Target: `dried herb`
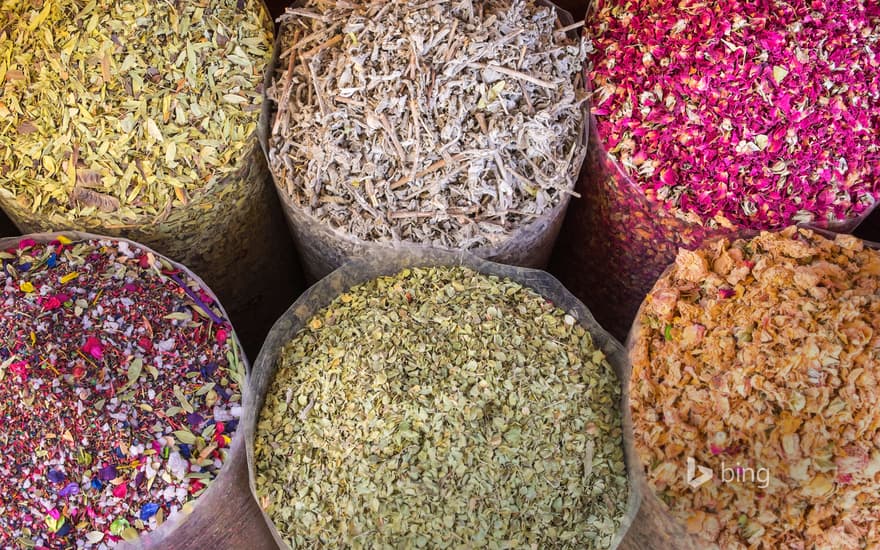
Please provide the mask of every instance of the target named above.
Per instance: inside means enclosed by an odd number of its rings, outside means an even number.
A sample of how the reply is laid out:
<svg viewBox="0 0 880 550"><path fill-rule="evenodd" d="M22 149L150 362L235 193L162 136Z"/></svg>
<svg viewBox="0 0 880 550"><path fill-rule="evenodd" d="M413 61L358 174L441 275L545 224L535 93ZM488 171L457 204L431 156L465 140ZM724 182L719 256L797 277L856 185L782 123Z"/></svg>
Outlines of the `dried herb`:
<svg viewBox="0 0 880 550"><path fill-rule="evenodd" d="M261 1L211 0L207 2L147 2L96 0L91 2L10 0L0 9L0 118L10 123L0 126L0 205L25 232L71 229L130 238L188 266L208 281L236 317L249 320L250 311L261 311L268 319L277 317L276 296L292 298L289 279L267 275L273 268L288 273L295 271L291 247L257 136L265 71L271 56L273 28Z"/></svg>
<svg viewBox="0 0 880 550"><path fill-rule="evenodd" d="M292 204L333 229L365 241L428 243L452 249L496 245L568 198L583 157L584 113L583 69L584 47L558 27L556 11L529 0L474 2L341 2L330 5L320 0L308 0L281 17L281 56L269 96L278 105L268 142L269 164L281 192Z"/></svg>
<svg viewBox="0 0 880 550"><path fill-rule="evenodd" d="M625 468L617 377L580 323L533 291L507 279L482 275L468 268L410 268L390 277L381 277L349 289L311 319L281 351L279 366L260 413L255 443L257 499L290 547L313 545L367 547L453 547L478 546L603 548L609 545L621 523L629 490Z"/></svg>
<svg viewBox="0 0 880 550"><path fill-rule="evenodd" d="M5 206L44 215L60 214L78 226L86 218L99 217L105 225L132 225L165 218L171 209L182 208L198 195L220 191L214 187L237 168L242 155L254 136L261 103L262 74L271 54L272 33L261 5L251 0L245 9L236 9L234 1L220 0L208 4L115 2L101 0L85 3L46 0L40 4L25 0L10 0L0 11L3 31L0 40L0 79L4 99L0 111L7 122L0 130L2 181Z"/></svg>
<svg viewBox="0 0 880 550"><path fill-rule="evenodd" d="M221 469L240 416L241 355L228 322L220 316L210 291L163 259L126 241L102 240L74 241L59 235L55 241L39 242L27 237L0 253L0 447L0 547L33 548L109 547L121 540L131 540L186 511Z"/></svg>
<svg viewBox="0 0 880 550"><path fill-rule="evenodd" d="M869 548L880 543L876 510L880 507L880 428L880 356L877 329L880 324L880 253L850 235L829 240L811 231L791 227L780 233L765 232L752 240L718 240L693 251L683 250L646 299L633 332L631 401L637 449L650 484L673 516L705 545L709 540L724 548ZM696 487L687 485L687 458L714 471L714 478Z"/></svg>

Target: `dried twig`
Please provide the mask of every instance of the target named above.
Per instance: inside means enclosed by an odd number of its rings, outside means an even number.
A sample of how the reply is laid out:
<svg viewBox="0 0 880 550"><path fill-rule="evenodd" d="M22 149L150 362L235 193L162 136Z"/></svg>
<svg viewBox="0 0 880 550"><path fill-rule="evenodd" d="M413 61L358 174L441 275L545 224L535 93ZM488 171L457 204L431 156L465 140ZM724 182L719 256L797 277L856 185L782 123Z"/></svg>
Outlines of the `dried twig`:
<svg viewBox="0 0 880 550"><path fill-rule="evenodd" d="M281 122L285 120L284 112L288 107L290 100L291 85L293 74L293 69L296 59L296 52L300 29L294 31L293 41L295 45L289 50L289 57L288 68L284 78L284 84L283 89L278 106L278 113L275 119L272 132L274 135L278 132Z"/></svg>
<svg viewBox="0 0 880 550"><path fill-rule="evenodd" d="M324 22L329 22L329 18L326 16L307 9L292 8L288 8L282 16L278 18L278 21L282 23L288 20L299 18L309 18L318 20Z"/></svg>
<svg viewBox="0 0 880 550"><path fill-rule="evenodd" d="M562 33L566 33L580 28L584 26L586 21L582 20L559 29L555 32Z"/></svg>
<svg viewBox="0 0 880 550"><path fill-rule="evenodd" d="M529 75L522 72L511 69L496 64L470 63L467 65L474 68L495 70L496 72L517 78L545 88L554 89L557 87L558 83L549 82Z"/></svg>
<svg viewBox="0 0 880 550"><path fill-rule="evenodd" d="M447 209L444 211L401 211L388 213L388 217L391 219L424 218L428 218L435 217L439 215L458 216L465 216L477 213L480 209L477 207L473 207L469 208Z"/></svg>
<svg viewBox="0 0 880 550"><path fill-rule="evenodd" d="M446 159L442 159L433 163L424 170L417 173L415 179L421 178L435 171L443 168L448 165ZM407 184L413 180L408 176L399 180L391 185L391 189L395 190ZM465 158L465 154L460 154L452 157L456 162Z"/></svg>
<svg viewBox="0 0 880 550"><path fill-rule="evenodd" d="M456 18L453 22L451 30L448 37L447 44L447 48L446 53L443 60L447 63L450 61L455 50L454 44L455 46L456 31L458 27L459 22Z"/></svg>
<svg viewBox="0 0 880 550"><path fill-rule="evenodd" d="M293 49L302 49L305 45L334 32L340 27L339 22L333 26L327 29L323 29L305 36L289 45L286 49L282 51L280 57L283 58L288 56Z"/></svg>
<svg viewBox="0 0 880 550"><path fill-rule="evenodd" d="M362 101L353 100L342 96L337 95L332 97L333 100L342 103L356 107L363 108L367 108L367 103Z"/></svg>
<svg viewBox="0 0 880 550"><path fill-rule="evenodd" d="M343 37L340 33L315 47L300 55L304 59L308 59L312 57L318 53L337 44L341 41Z"/></svg>
<svg viewBox="0 0 880 550"><path fill-rule="evenodd" d="M384 113L378 115L377 118L388 135L402 164L404 163L407 157L399 141L395 131L392 127Z"/></svg>

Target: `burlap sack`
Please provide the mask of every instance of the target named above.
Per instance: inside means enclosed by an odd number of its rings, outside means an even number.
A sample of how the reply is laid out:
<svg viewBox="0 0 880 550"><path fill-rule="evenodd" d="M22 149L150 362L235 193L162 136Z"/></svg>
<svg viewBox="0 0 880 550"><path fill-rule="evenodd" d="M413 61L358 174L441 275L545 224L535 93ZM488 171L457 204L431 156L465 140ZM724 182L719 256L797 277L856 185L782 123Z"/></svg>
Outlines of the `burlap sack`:
<svg viewBox="0 0 880 550"><path fill-rule="evenodd" d="M628 365L624 348L597 323L589 311L554 278L545 272L503 265L487 261L467 253L416 247L406 247L398 250L377 250L367 258L348 262L305 292L276 323L266 340L252 371L248 392L244 399L244 412L240 428L246 438L250 491L255 494L254 439L258 418L277 367L280 350L305 324L313 315L350 287L384 275L392 275L408 267L445 266L465 266L483 274L509 278L536 291L560 308L570 313L592 336L594 345L604 352L624 387L628 384ZM628 471L632 476L625 517L612 547L617 547L632 523L639 509L641 484L635 478L639 473L634 461L628 406L624 399L621 404L624 438L623 442ZM287 548L268 516L263 514L279 547Z"/></svg>
<svg viewBox="0 0 880 550"><path fill-rule="evenodd" d="M325 224L293 202L278 175L272 174L281 201L286 219L300 255L305 276L310 283L318 280L351 259L370 256L374 251L392 248L392 244L361 240ZM479 247L469 251L475 255L500 263L535 268L545 268L561 227L571 196L564 193L555 207L516 230L499 244L491 247ZM268 156L269 134L277 107L273 101L267 98L264 102L260 130L260 143ZM557 9L560 26L567 26L573 23L572 15L546 0L539 0L537 3ZM275 52L264 89L268 89L277 66L281 48L281 34L276 40ZM571 168L573 179L579 173L583 159L582 152L575 155ZM582 151L585 146L589 112L585 107L582 111L584 118L584 133L577 151ZM571 31L573 37L579 31Z"/></svg>

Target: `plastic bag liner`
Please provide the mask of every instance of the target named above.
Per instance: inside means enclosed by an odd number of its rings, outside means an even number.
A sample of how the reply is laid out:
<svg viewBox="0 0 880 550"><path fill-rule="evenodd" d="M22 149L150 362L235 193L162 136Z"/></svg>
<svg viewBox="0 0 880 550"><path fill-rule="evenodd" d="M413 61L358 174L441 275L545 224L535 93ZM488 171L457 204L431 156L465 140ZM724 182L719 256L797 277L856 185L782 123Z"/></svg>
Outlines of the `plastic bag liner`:
<svg viewBox="0 0 880 550"><path fill-rule="evenodd" d="M202 276L225 303L240 330L239 336L247 349L254 353L259 349L262 337L287 303L300 293L304 286L297 258L283 221L283 215L269 179L269 171L258 141L259 128L250 136L240 154L231 161L237 168L217 184L189 197L188 204L169 206L157 217L146 217L123 224L96 216L79 220L75 224L61 215L48 216L44 213L32 211L30 202L24 197L16 197L0 186L0 205L23 233L66 230L90 231L111 236L129 238L153 248L168 257L183 263ZM260 2L267 28L273 28L266 6Z"/></svg>
<svg viewBox="0 0 880 550"><path fill-rule="evenodd" d="M671 514L666 506L657 496L648 483L638 456L634 455L638 465L633 479L639 484L638 489L642 495L642 506L626 538L627 547L635 549L648 548L662 548L666 550L703 550L707 548L717 548L698 536L688 533L685 526ZM640 327L637 320L641 315L645 305L643 301L639 307L626 341L627 355L631 352ZM759 235L761 231L747 230L733 234L706 239L705 246L718 239L727 238L732 240L741 239L750 239ZM627 371L623 393L627 406L627 417L632 428L632 412L628 408L632 365L627 359ZM812 230L826 238L833 239L837 233L812 224L803 224L799 226ZM658 280L666 276L673 266L672 262L658 275ZM864 241L865 246L880 250L880 243Z"/></svg>
<svg viewBox="0 0 880 550"><path fill-rule="evenodd" d="M295 204L288 195L283 184L272 174L290 231L293 237L302 262L302 267L307 281L311 283L319 280L350 259L368 256L375 250L394 248L402 245L383 242L364 241L324 223ZM564 193L556 206L531 222L517 229L498 245L473 248L469 251L479 257L506 264L541 269L546 267L564 219L570 198L570 194ZM268 142L270 130L277 108L274 102L265 95L259 131L260 143L268 159L269 153ZM269 89L279 60L282 46L279 32L263 92ZM571 15L548 0L536 0L537 4L556 9L561 26L567 26L573 23ZM586 101L582 109L584 114L584 134L579 144L586 141L589 110ZM582 165L576 158L572 165L572 175L575 179ZM576 31L569 31L569 36L577 36ZM583 150L576 145L576 151Z"/></svg>
<svg viewBox="0 0 880 550"><path fill-rule="evenodd" d="M705 225L708 220L688 219L678 217L647 197L617 161L611 160L599 138L595 116L591 116L586 160L575 189L583 198L571 204L549 269L579 298L592 310L600 323L619 339L625 338L641 301L664 269L674 260L679 247L696 248L706 239L737 234L742 228L712 228ZM832 223L814 223L810 225L841 233L851 233L870 213L870 208L860 216Z"/></svg>
<svg viewBox="0 0 880 550"><path fill-rule="evenodd" d="M234 435L230 445L226 462L218 475L203 493L193 502L194 508L191 514L178 516L175 521L170 519L153 531L144 534L136 541L118 543L117 548L186 548L189 541L196 548L203 548L202 542L215 541L218 548L229 547L245 547L253 541L261 540L247 533L247 528L241 531L249 536L237 539L225 529L231 529L241 520L240 516L248 507L254 505L245 493L244 472L245 467L244 432L239 428ZM31 234L18 237L0 238L0 250L16 248L23 239L30 239L43 244L52 242L61 234L74 242L90 240L108 240L128 243L131 247L151 252L159 259L185 274L200 285L214 301L213 306L219 309L221 318L229 319L226 310L205 282L186 267L139 243L123 238L110 237L82 232L66 231L60 232ZM239 358L246 371L251 372L245 353L241 353ZM247 377L243 377L241 385L242 396L248 392ZM236 539L241 541L239 546L225 544ZM237 333L233 332L230 337L235 338L240 350ZM239 480L240 489L236 491L236 479Z"/></svg>
<svg viewBox="0 0 880 550"><path fill-rule="evenodd" d="M250 384L243 400L244 410L239 428L246 439L248 471L250 489L256 501L254 443L258 419L278 364L280 351L305 325L308 320L321 309L327 306L340 294L357 285L379 277L392 275L411 267L463 266L484 274L508 278L534 290L560 308L570 313L592 336L594 345L605 353L625 389L628 385L628 370L625 349L596 322L589 310L549 274L536 270L509 266L487 261L469 253L411 246L406 246L396 250L374 250L369 258L352 261L339 268L306 291L273 326L251 372ZM634 450L629 408L624 397L621 403L624 451L630 482L629 496L623 521L612 546L617 547L632 524L640 505L640 484L633 479L641 471L633 466L639 463ZM264 517L278 545L282 548L288 548L273 525L271 519L263 512Z"/></svg>

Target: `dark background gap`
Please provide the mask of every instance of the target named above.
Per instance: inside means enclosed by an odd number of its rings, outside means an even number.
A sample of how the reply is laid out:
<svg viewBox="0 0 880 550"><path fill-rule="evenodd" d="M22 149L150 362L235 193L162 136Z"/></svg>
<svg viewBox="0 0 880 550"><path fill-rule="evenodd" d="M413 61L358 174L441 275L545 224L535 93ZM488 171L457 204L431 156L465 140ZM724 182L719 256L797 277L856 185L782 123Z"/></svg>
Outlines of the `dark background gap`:
<svg viewBox="0 0 880 550"><path fill-rule="evenodd" d="M587 5L590 0L583 0L579 1L573 0L564 0L560 1L555 1L556 5L568 11L573 17L576 22L583 19ZM284 13L285 8L293 3L289 1L279 0L266 0L266 4L272 16L273 20Z"/></svg>
<svg viewBox="0 0 880 550"><path fill-rule="evenodd" d="M0 238L4 237L17 236L21 234L18 229L3 211L4 210L0 209Z"/></svg>
<svg viewBox="0 0 880 550"><path fill-rule="evenodd" d="M875 209L865 222L863 222L855 232L855 235L863 239L876 242L880 242L880 208L875 208Z"/></svg>

